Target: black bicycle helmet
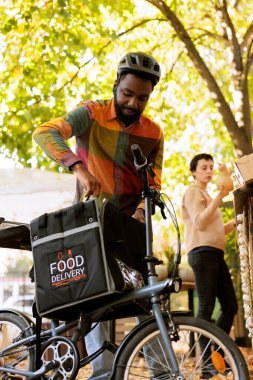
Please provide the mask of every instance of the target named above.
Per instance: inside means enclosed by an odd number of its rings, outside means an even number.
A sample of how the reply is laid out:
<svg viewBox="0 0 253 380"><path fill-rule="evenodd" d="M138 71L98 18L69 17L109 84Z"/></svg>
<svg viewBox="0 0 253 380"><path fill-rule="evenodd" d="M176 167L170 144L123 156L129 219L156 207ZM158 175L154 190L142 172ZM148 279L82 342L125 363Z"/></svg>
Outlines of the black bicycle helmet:
<svg viewBox="0 0 253 380"><path fill-rule="evenodd" d="M119 77L125 72L137 72L145 74L148 76L152 77L154 85L158 83L160 79L161 73L160 65L158 63L153 57L142 52L129 52L120 60L117 71Z"/></svg>

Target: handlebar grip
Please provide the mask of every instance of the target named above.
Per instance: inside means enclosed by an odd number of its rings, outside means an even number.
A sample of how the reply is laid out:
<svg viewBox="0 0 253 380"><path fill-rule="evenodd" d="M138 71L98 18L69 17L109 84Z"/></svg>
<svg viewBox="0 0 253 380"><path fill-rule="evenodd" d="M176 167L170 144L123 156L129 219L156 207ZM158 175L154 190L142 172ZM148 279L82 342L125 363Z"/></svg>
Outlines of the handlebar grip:
<svg viewBox="0 0 253 380"><path fill-rule="evenodd" d="M139 170L147 164L147 159L143 154L139 145L138 144L134 144L130 146L134 157L134 164L138 172L138 170Z"/></svg>

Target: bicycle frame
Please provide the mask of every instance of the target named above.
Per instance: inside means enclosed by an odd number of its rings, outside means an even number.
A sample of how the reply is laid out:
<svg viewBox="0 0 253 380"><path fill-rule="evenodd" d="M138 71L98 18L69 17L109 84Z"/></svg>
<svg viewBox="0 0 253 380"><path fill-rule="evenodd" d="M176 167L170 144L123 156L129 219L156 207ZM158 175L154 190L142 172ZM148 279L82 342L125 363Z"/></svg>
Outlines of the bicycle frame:
<svg viewBox="0 0 253 380"><path fill-rule="evenodd" d="M160 306L161 302L160 295L168 295L173 292L178 292L181 287L181 279L175 277L176 270L172 277L161 282L158 282L155 266L160 263L153 255L152 244L152 205L157 204L154 198L154 194L148 184L147 177L147 173L152 171L151 166L146 164L139 168L138 166L138 173L142 179L143 187L143 197L145 201L146 248L146 255L145 259L148 270L148 285L128 292L124 294L119 294L116 300L109 302L104 306L96 307L87 313L84 310L82 317L89 319L91 323L97 322L101 319L108 309L112 309L113 307L131 303L136 300L149 299L152 306L152 311L158 327L160 331L163 348L175 376L180 376L179 366L168 334L167 329ZM41 331L41 340L45 340L49 337L55 337L60 335L71 329L77 327L70 341L76 344L82 334L78 329L78 318L76 320L57 325L57 321L51 320L51 328L45 331ZM31 379L41 376L50 370L57 367L57 363L53 361L51 363L43 366L35 372L19 370L0 366L0 371L7 373L25 376ZM36 340L36 333L26 338L21 339L2 350L0 354L4 355L8 351L18 347L22 344L27 345L35 344ZM101 347L98 351L83 360L81 366L85 365L100 354L105 348ZM117 355L116 355L112 371L112 377L117 364ZM174 262L176 267L180 262L179 257ZM116 351L120 351L123 341Z"/></svg>
<svg viewBox="0 0 253 380"><path fill-rule="evenodd" d="M160 302L159 293L154 292L154 289L162 283L158 283L157 275L155 269L155 264L159 263L157 259L155 259L153 255L152 240L153 233L152 230L152 203L151 199L153 198L154 204L156 204L150 188L148 184L148 172L153 177L155 175L150 164L148 164L146 160L142 167L136 164L136 167L139 171L139 175L141 178L143 185L143 197L145 201L145 215L146 237L146 260L148 268L148 283L150 287L151 296L150 299L152 306L153 314L156 320L159 329L161 333L161 340L164 347L163 347L172 368L176 376L180 375L178 363L174 352L172 346L171 342L168 336L167 331L166 325L163 318L160 306ZM133 149L133 153L135 157L135 162L138 162L138 154L136 157ZM175 285L175 278L168 280ZM177 260L175 260L175 264L178 264ZM175 287L173 290L176 291Z"/></svg>
<svg viewBox="0 0 253 380"><path fill-rule="evenodd" d="M160 303L159 294L168 294L175 291L178 291L180 284L179 278L175 280L169 279L152 285L148 285L142 288L133 290L123 295L120 295L117 300L107 303L106 306L99 307L84 315L93 322L95 322L100 319L107 310L113 307L131 303L135 300L148 299L152 293L152 298ZM51 320L52 328L41 332L41 339L58 336L77 326L78 324L78 318L76 320L64 323L58 326L55 326L55 321ZM35 373L27 371L13 370L12 369L0 366L0 371L26 376L32 379L36 377L45 374L48 370L54 367L47 368L45 367ZM25 345L36 341L36 334L35 334L11 344L0 352L3 356L8 351L16 348L23 344ZM162 314L160 309L155 308L154 314L157 318L163 322ZM76 344L81 335L77 333L72 341ZM88 357L86 362L90 361ZM167 329L165 334L167 337Z"/></svg>

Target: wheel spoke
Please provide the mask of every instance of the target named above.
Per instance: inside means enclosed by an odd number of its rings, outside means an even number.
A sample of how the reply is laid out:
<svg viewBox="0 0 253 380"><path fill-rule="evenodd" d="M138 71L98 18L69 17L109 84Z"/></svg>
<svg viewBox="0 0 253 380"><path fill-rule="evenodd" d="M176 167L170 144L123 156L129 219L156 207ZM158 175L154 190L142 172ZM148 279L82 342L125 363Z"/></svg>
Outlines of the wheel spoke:
<svg viewBox="0 0 253 380"><path fill-rule="evenodd" d="M7 368L20 370L25 371L30 371L34 369L34 348L30 346L23 345L22 343L14 349L8 351L7 347L11 345L12 343L16 343L20 341L24 338L32 334L32 329L25 320L16 315L12 313L4 312L0 313L0 365ZM4 372L2 372L4 378L5 377ZM19 378L22 379L22 376L19 375Z"/></svg>
<svg viewBox="0 0 253 380"><path fill-rule="evenodd" d="M172 346L178 362L180 373L176 373L171 367L169 363L174 362L166 356L161 344L160 333L154 320L151 324L147 324L142 329L140 324L135 333L127 343L121 354L117 364L116 376L115 380L139 380L143 379L170 380L176 379L189 380L215 379L224 380L249 380L249 375L246 363L239 349L229 336L212 324L205 321L199 321L194 318L188 317L176 317L175 319L178 326L178 340L172 341ZM172 336L169 328L168 335Z"/></svg>

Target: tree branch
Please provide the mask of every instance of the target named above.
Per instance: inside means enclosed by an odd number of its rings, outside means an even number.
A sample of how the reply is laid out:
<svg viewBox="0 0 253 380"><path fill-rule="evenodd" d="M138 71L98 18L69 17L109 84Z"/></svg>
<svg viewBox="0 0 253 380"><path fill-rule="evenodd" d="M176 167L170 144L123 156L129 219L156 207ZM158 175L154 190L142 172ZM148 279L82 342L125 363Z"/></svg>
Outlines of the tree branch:
<svg viewBox="0 0 253 380"><path fill-rule="evenodd" d="M154 21L160 21L167 22L167 19L152 18L148 18L143 20L139 22L122 32L117 34L115 38L111 39L100 48L96 55L92 55L94 56L83 63L83 64L78 67L78 69L74 75L58 88L52 92L45 96L41 97L28 106L23 107L11 113L12 116L14 116L18 113L38 104L48 99L55 94L58 93L64 89L64 88L72 83L78 75L81 70L82 69L95 59L101 55L106 48L116 40L127 34L131 32L135 29L140 27L146 24L147 23Z"/></svg>
<svg viewBox="0 0 253 380"><path fill-rule="evenodd" d="M234 0L234 4L231 5L236 9L238 8L240 1L241 0Z"/></svg>
<svg viewBox="0 0 253 380"><path fill-rule="evenodd" d="M253 61L253 54L251 54L251 50L253 42L252 40L251 43L248 47L247 51L247 55L245 65L244 71L243 75L242 86L244 97L244 99L247 99L247 101L244 101L243 107L243 111L245 122L246 127L247 125L247 133L250 140L253 132L252 130L251 119L251 110L249 97L248 82L248 77L249 71Z"/></svg>
<svg viewBox="0 0 253 380"><path fill-rule="evenodd" d="M215 39L216 40L221 40L221 41L226 43L227 45L228 43L228 39L223 36L220 35L209 31L203 28L196 28L190 27L192 28L186 28L187 32L193 30L204 32L203 36L206 35L210 37Z"/></svg>
<svg viewBox="0 0 253 380"><path fill-rule="evenodd" d="M165 2L164 0L145 0L157 8L158 8L167 19L175 30L178 37L183 43L192 62L199 73L206 83L215 104L223 119L225 125L235 145L238 155L247 154L252 153L252 145L248 138L247 131L243 128L238 128L238 124L232 111L215 79L197 50L190 36L177 16ZM234 49L236 46L236 41L234 41ZM244 152L242 149L243 146Z"/></svg>
<svg viewBox="0 0 253 380"><path fill-rule="evenodd" d="M221 7L217 9L221 10L223 20L226 26L226 30L229 41L231 41L231 46L233 53L233 60L235 67L236 71L241 73L243 71L243 67L241 51L239 43L236 34L234 26L228 12L227 5L227 1L225 0L220 0L221 2Z"/></svg>
<svg viewBox="0 0 253 380"><path fill-rule="evenodd" d="M253 45L252 44L253 38L253 22L252 22L246 32L243 38L243 40L241 44L241 49L242 53L246 48L248 51L249 46Z"/></svg>

